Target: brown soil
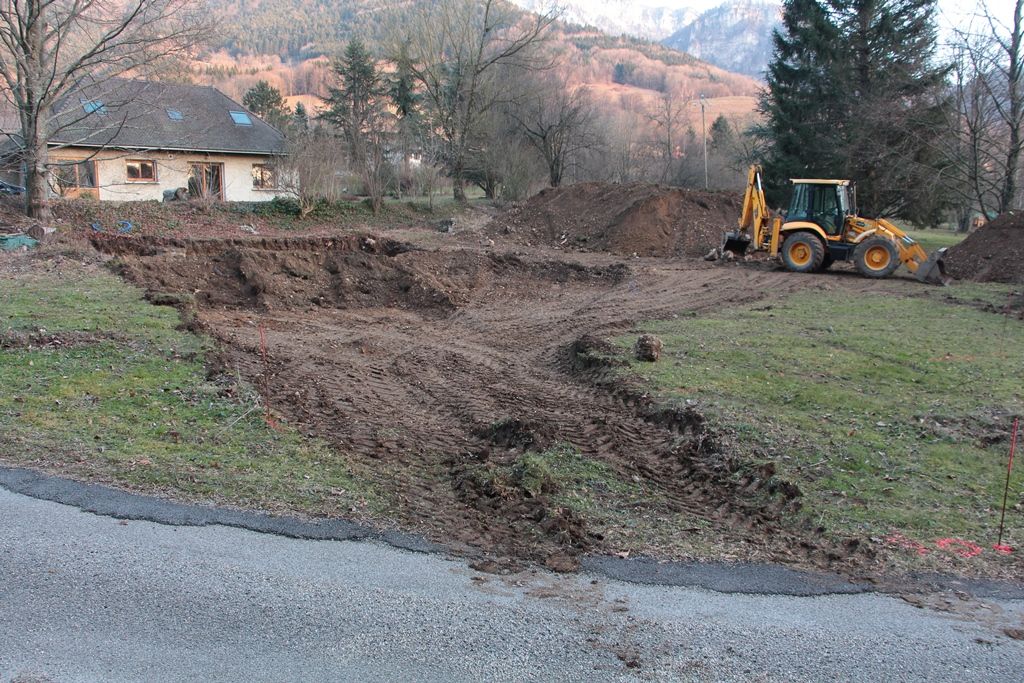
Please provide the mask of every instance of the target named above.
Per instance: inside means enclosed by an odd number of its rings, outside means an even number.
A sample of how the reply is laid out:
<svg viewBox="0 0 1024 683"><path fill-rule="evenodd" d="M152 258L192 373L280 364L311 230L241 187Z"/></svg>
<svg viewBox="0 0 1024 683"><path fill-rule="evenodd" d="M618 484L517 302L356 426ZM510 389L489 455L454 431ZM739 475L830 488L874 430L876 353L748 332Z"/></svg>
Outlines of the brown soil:
<svg viewBox="0 0 1024 683"><path fill-rule="evenodd" d="M112 332L64 332L55 334L40 330L32 333L12 330L0 331L0 349L18 349L69 348L84 345L88 345L111 340L124 341L119 334Z"/></svg>
<svg viewBox="0 0 1024 683"><path fill-rule="evenodd" d="M525 244L549 245L562 248L609 252L627 256L701 256L720 244L724 232L734 227L740 211L740 196L734 193L687 190L642 183L621 184L599 183L584 183L543 191L522 204L515 205L494 220L488 228L491 234Z"/></svg>
<svg viewBox="0 0 1024 683"><path fill-rule="evenodd" d="M946 271L954 277L982 282L997 282L1015 284L1024 283L1024 212L1011 212L1000 216L967 237L964 241L950 249L945 260Z"/></svg>
<svg viewBox="0 0 1024 683"><path fill-rule="evenodd" d="M751 462L728 452L697 412L659 409L640 387L623 386L612 371L606 335L624 332L633 321L748 302L760 292L784 293L805 287L879 288L878 282L813 276L796 278L782 272L677 260L623 261L597 254L566 255L542 250L526 255L456 248L428 250L366 234L331 238L192 240L96 238L96 247L117 257L124 276L150 290L151 298L172 303L188 301L195 325L221 341L225 365L265 390L271 409L307 434L318 435L363 466L396 501L393 514L401 525L469 554L532 558L568 568L581 551L616 551L578 515L556 504L544 484L532 487L515 472L522 453L558 443L571 443L586 457L604 462L624 481L640 481L655 490L670 512L693 515L709 522L704 533L739 559L777 559L822 565L847 561L855 545L836 546L791 521L799 503L799 489L775 476L771 463ZM259 327L265 330L269 362L261 361Z"/></svg>

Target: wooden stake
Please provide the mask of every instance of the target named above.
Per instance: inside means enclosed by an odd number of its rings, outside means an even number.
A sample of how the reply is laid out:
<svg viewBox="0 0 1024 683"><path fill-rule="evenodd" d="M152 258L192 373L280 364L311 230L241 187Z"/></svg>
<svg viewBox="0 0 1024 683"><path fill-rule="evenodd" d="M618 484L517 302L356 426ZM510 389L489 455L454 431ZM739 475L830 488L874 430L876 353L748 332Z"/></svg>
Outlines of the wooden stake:
<svg viewBox="0 0 1024 683"><path fill-rule="evenodd" d="M1008 493L1018 431L1019 423L1019 418L1015 418L1013 423L1010 448L1006 480L1004 492L997 544L996 549L1002 551L1005 547L1002 542L1003 536L1005 515L1008 497Z"/></svg>

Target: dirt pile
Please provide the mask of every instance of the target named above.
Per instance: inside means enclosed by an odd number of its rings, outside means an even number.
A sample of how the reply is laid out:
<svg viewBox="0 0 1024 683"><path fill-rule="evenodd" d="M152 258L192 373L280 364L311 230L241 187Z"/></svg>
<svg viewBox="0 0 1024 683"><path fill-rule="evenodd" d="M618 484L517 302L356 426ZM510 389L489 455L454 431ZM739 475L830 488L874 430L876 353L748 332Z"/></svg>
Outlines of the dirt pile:
<svg viewBox="0 0 1024 683"><path fill-rule="evenodd" d="M981 282L1024 283L1024 212L1010 212L1000 216L967 237L964 241L950 249L945 260L946 269L949 274L957 278Z"/></svg>
<svg viewBox="0 0 1024 683"><path fill-rule="evenodd" d="M603 183L583 183L543 191L526 202L512 207L493 221L488 228L491 234L522 243L559 246L563 248L613 252L620 255L661 256L700 256L721 242L723 232L734 226L740 210L740 196L734 193L687 190L644 183L617 184Z"/></svg>
<svg viewBox="0 0 1024 683"><path fill-rule="evenodd" d="M95 234L92 242L104 253L121 257L122 275L149 290L151 298L167 293L188 292L200 307L241 307L265 311L277 309L299 310L320 307L334 309L371 308L397 308L417 311L424 315L445 315L466 304L475 293L487 287L510 289L516 282L553 283L600 281L615 283L627 275L625 266L589 267L560 262L526 262L514 256L461 251L425 252L403 243L366 234L329 238L258 238L223 240L206 240L118 237Z"/></svg>

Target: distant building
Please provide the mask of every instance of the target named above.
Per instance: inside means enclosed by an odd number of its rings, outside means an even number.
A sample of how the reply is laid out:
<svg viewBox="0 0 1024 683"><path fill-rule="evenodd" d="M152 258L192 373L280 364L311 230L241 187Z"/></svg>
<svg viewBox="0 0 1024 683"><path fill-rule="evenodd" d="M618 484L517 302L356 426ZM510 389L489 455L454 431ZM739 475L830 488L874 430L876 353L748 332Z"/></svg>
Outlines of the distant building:
<svg viewBox="0 0 1024 683"><path fill-rule="evenodd" d="M50 135L50 188L53 196L88 197L114 201L161 200L167 194L187 192L189 197L231 201L266 201L286 192L278 187L270 162L284 152L285 140L283 134L213 87L118 79L83 86L62 99L55 108ZM7 180L25 185L18 158L19 139L16 131L6 131Z"/></svg>

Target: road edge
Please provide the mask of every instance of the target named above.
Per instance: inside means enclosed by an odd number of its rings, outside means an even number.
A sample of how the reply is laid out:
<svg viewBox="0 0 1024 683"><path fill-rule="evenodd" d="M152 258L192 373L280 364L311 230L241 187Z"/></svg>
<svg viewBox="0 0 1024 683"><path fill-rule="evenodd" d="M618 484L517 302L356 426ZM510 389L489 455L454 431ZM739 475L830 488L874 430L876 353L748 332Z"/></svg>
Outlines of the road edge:
<svg viewBox="0 0 1024 683"><path fill-rule="evenodd" d="M453 559L464 560L444 547L415 534L377 529L342 519L310 520L287 516L183 502L121 490L105 485L82 482L21 467L0 465L0 486L14 493L76 508L84 512L116 519L143 521L172 526L224 526L304 540L349 541L377 541L403 551L447 555ZM836 573L798 570L775 564L661 561L646 557L623 558L591 555L581 558L581 570L586 573L633 584L699 588L716 592L805 597L894 591L873 582L857 580ZM963 591L979 597L1024 600L1024 586L1008 582L932 575L910 577L916 589ZM907 583L901 580L901 591L906 593Z"/></svg>

